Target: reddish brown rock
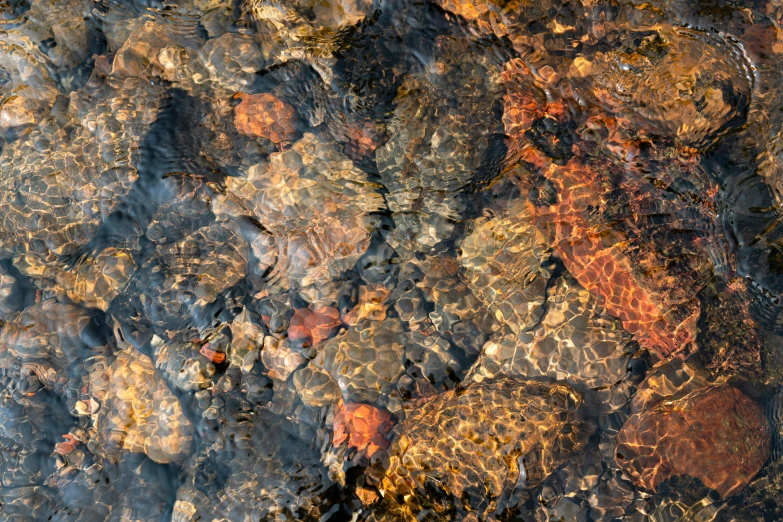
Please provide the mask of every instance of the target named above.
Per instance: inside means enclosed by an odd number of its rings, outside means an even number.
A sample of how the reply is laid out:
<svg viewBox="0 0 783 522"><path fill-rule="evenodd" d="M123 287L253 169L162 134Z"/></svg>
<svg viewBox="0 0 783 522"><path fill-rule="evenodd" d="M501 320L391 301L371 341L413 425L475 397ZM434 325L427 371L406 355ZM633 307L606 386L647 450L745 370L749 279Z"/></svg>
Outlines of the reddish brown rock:
<svg viewBox="0 0 783 522"><path fill-rule="evenodd" d="M685 357L694 350L701 309L697 295L714 273L713 261L723 249L722 237L715 233L717 214L713 200L716 188L699 164L699 156L683 147L653 147L646 143L645 133L629 128L626 120L596 107L578 112L566 92L563 98L545 96L537 81L523 65L511 60L500 77L505 89L503 119L508 150L506 162L519 161L533 172L543 175L549 195L536 206L535 225L546 232L556 257L562 259L567 269L623 326L645 348L664 358L674 356Z"/></svg>
<svg viewBox="0 0 783 522"><path fill-rule="evenodd" d="M66 440L63 442L56 443L54 448L54 452L62 455L66 455L72 452L80 443L80 441L74 438L74 436L70 433L66 433L61 437Z"/></svg>
<svg viewBox="0 0 783 522"><path fill-rule="evenodd" d="M336 334L342 324L340 317L339 310L333 307L328 306L325 306L312 310L308 308L303 308L296 310L289 323L288 336L290 341L294 343L299 343L303 346L311 346L316 345Z"/></svg>
<svg viewBox="0 0 783 522"><path fill-rule="evenodd" d="M554 191L554 200L536 208L535 223L548 231L555 253L578 282L602 303L610 314L619 318L624 328L644 347L664 358L674 355L685 356L693 349L700 309L696 294L713 273L708 252L714 250L709 231L715 219L714 209L710 205L711 187L693 157L677 158L671 171L659 172L660 179L650 184L635 164L627 163L638 156L638 143L624 134L614 118L606 114L583 115L585 124L580 127L584 141L572 144L564 133L543 132L533 141L529 130L537 119L547 119L553 127L567 128L570 117L566 105L557 100L547 102L536 90L522 68L515 67L503 73L507 91L504 109L504 120L510 161L520 160L532 170L542 173ZM699 187L695 199L685 194L671 197L666 190L676 176L686 177ZM592 135L601 136L601 149L592 149ZM664 216L666 221L660 225L650 218L651 213ZM622 193L623 204L616 204L617 188ZM667 245L666 256L661 256L663 241ZM603 157L599 163L593 157Z"/></svg>
<svg viewBox="0 0 783 522"><path fill-rule="evenodd" d="M224 361L226 357L225 353L220 352L210 348L208 344L205 344L199 351L200 354L203 355L213 363L220 364Z"/></svg>
<svg viewBox="0 0 783 522"><path fill-rule="evenodd" d="M666 478L683 475L697 478L725 498L742 490L758 472L770 455L771 434L768 422L761 406L734 387L725 385L696 391L678 400L670 401L664 400L630 417L618 434L616 461L637 485L654 491Z"/></svg>
<svg viewBox="0 0 783 522"><path fill-rule="evenodd" d="M394 425L391 414L386 410L377 408L367 404L355 403L346 403L339 410L334 419L333 445L337 447L347 440L349 446L359 451L367 450L367 456L371 457L377 450L389 448L390 441L384 437Z"/></svg>
<svg viewBox="0 0 783 522"><path fill-rule="evenodd" d="M557 202L539 217L540 221L555 223L556 249L568 269L587 290L604 300L607 310L621 320L624 328L644 346L664 357L683 352L696 337L696 324L700 314L699 303L688 293L694 286L684 284L684 279L676 278L666 271L654 270L643 271L644 265L626 254L626 234L616 228L596 226L594 215L611 188L609 182L588 166L572 159L563 167L552 167L546 175L558 191Z"/></svg>
<svg viewBox="0 0 783 522"><path fill-rule="evenodd" d="M268 93L254 94L239 93L234 96L242 101L235 109L234 123L238 131L243 134L254 137L264 137L275 143L280 143L293 140L296 128L296 114L294 109L276 97Z"/></svg>

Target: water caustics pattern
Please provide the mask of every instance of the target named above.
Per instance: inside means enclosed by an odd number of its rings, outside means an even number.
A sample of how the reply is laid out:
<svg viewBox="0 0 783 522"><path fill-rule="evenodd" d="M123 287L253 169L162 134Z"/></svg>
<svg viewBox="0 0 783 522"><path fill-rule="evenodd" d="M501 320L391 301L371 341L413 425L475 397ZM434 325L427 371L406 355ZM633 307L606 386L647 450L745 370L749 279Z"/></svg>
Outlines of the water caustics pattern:
<svg viewBox="0 0 783 522"><path fill-rule="evenodd" d="M779 522L783 512L783 3L764 0L0 0L0 521L247 522L274 521Z"/></svg>

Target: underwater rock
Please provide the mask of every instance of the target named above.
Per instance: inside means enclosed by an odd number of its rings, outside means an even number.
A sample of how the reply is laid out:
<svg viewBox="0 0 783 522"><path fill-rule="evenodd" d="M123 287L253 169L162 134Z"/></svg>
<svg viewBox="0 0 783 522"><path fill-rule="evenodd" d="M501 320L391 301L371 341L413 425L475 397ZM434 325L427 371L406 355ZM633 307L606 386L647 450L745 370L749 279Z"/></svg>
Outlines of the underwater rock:
<svg viewBox="0 0 783 522"><path fill-rule="evenodd" d="M338 383L328 372L314 365L308 365L293 372L292 383L303 403L311 407L322 407L338 403L342 396L342 392Z"/></svg>
<svg viewBox="0 0 783 522"><path fill-rule="evenodd" d="M35 288L27 278L20 274L8 263L0 263L0 320L5 321L11 320L16 314L34 303L36 291Z"/></svg>
<svg viewBox="0 0 783 522"><path fill-rule="evenodd" d="M783 135L783 8L768 2L659 0L86 0L0 0L0 518L12 520L335 521L679 520L760 521L781 518L781 412L782 338L775 337L781 267L779 207ZM766 399L771 430L755 400Z"/></svg>
<svg viewBox="0 0 783 522"><path fill-rule="evenodd" d="M265 0L242 0L240 8L247 18L255 22L257 27L261 24L268 24L278 29L291 46L301 46L303 42L320 39L327 50L332 50L325 43L332 40L329 36L345 26L353 25L363 19L373 6L372 0L295 0L283 3L272 3ZM314 42L309 44L315 46Z"/></svg>
<svg viewBox="0 0 783 522"><path fill-rule="evenodd" d="M159 245L137 271L123 296L119 308L120 318L132 324L138 324L149 321L159 335L180 330L185 326L201 328L211 326L213 321L211 306L224 296L227 291L245 277L248 268L249 248L240 231L232 223L218 222L199 229L181 240L174 243Z"/></svg>
<svg viewBox="0 0 783 522"><path fill-rule="evenodd" d="M262 410L255 414L249 412L236 415L224 431L225 435L212 444L205 444L190 460L183 469L183 485L179 488L173 510L173 520L180 522L226 518L233 520L262 520L267 519L314 520L330 510L334 501L330 496L330 488L333 484L325 468L320 464L318 452L311 444L313 440L305 440L299 434L295 425L283 417Z"/></svg>
<svg viewBox="0 0 783 522"><path fill-rule="evenodd" d="M718 522L765 522L783 517L783 498L780 497L783 490L783 461L777 459L767 464L760 473L742 492L731 498L722 506L715 519Z"/></svg>
<svg viewBox="0 0 783 522"><path fill-rule="evenodd" d="M408 355L411 360L418 359L412 353L421 350L415 346L420 344L427 358L434 356L444 360L452 359L452 369L458 370L459 364L454 365L454 358L464 361L463 365L472 361L489 335L498 330L499 323L485 302L475 296L470 286L460 272L458 260L449 254L431 256L423 260L411 260L401 264L398 285L393 296L396 301L395 310L411 331ZM423 368L425 376L431 379L435 377ZM442 345L451 345L447 354Z"/></svg>
<svg viewBox="0 0 783 522"><path fill-rule="evenodd" d="M394 386L405 370L404 362L405 350L405 337L402 324L398 319L389 318L381 322L363 320L350 329L326 342L309 364L326 371L338 382L344 399L350 402L375 402L382 393L388 393Z"/></svg>
<svg viewBox="0 0 783 522"><path fill-rule="evenodd" d="M259 323L260 319L250 312L245 308L235 317L230 325L231 337L231 341L230 350L228 358L230 365L239 367L245 373L250 372L260 355L260 351L263 346L265 335Z"/></svg>
<svg viewBox="0 0 783 522"><path fill-rule="evenodd" d="M92 453L84 442L69 433L64 436L68 441L56 445L57 470L45 480L56 494L53 505L47 505L49 515L54 519L61 513L67 513L72 520L110 519L128 517L138 521L154 521L165 514L176 489L171 483L171 476L164 465L157 464L142 453L123 453L116 462ZM74 430L82 438L81 430ZM143 498L145 502L139 502L138 498Z"/></svg>
<svg viewBox="0 0 783 522"><path fill-rule="evenodd" d="M261 360L269 371L269 376L280 381L285 381L294 371L305 363L306 359L301 353L292 349L287 340L280 340L268 335L264 340L264 346L261 352Z"/></svg>
<svg viewBox="0 0 783 522"><path fill-rule="evenodd" d="M679 399L658 402L631 416L618 434L616 461L637 485L655 491L666 478L682 475L694 476L725 498L741 491L759 471L770 455L771 437L770 428L762 407L733 386L724 385L695 391Z"/></svg>
<svg viewBox="0 0 783 522"><path fill-rule="evenodd" d="M575 112L571 98L544 98L524 65L515 63L508 65L502 76L506 92L504 112L510 160L519 159L531 173L525 179L536 196L534 222L539 229L547 231L553 252L583 287L604 303L608 313L621 319L624 328L645 347L661 357L682 356L694 350L700 313L699 290L713 278L716 271L727 270L723 260L728 246L720 228L715 199L718 188L700 164L698 155L681 147L653 144L641 134L623 129L622 121L592 106L584 112Z"/></svg>
<svg viewBox="0 0 783 522"><path fill-rule="evenodd" d="M26 309L4 324L0 333L0 367L10 370L16 359L38 377L42 385L61 393L68 384L70 370L81 362L90 363L97 356L105 356L110 352L108 342L92 315L87 311L71 304L60 303L53 299L47 299Z"/></svg>
<svg viewBox="0 0 783 522"><path fill-rule="evenodd" d="M590 388L603 394L623 382L628 375L631 356L638 348L621 326L618 320L607 315L606 311L596 303L595 299L568 274L564 274L547 292L545 312L539 323L529 330L519 333L506 329L491 338L483 347L481 356L473 373L474 380L490 377L500 374L532 378L545 377L566 383L579 389ZM607 408L623 408L628 400L627 395L622 393L617 397L610 393L605 398Z"/></svg>
<svg viewBox="0 0 783 522"><path fill-rule="evenodd" d="M375 509L376 519L405 520L425 515L434 520L454 520L468 516L472 512L481 518L501 513L514 489L535 486L583 447L586 441L585 427L577 417L582 398L569 387L511 378L470 384L466 387L441 394L417 410L399 426L400 434L388 449L389 459L388 470L379 487L384 499Z"/></svg>
<svg viewBox="0 0 783 522"><path fill-rule="evenodd" d="M292 140L296 130L296 113L292 108L274 96L266 93L252 95L243 93L239 93L234 96L242 101L235 108L234 124L241 133L249 136L264 137L277 144Z"/></svg>
<svg viewBox="0 0 783 522"><path fill-rule="evenodd" d="M367 319L374 321L383 321L386 317L387 310L389 305L390 290L381 284L361 286L358 291L357 304L348 312L340 318L347 326L355 326L360 320Z"/></svg>
<svg viewBox="0 0 783 522"><path fill-rule="evenodd" d="M485 184L497 175L502 157L495 148L502 140L502 125L496 115L496 105L501 97L496 77L497 68L491 56L468 39L442 36L437 38L427 67L420 73L407 75L398 89L395 101L395 116L387 127L389 139L375 154L381 181L388 190L389 209L393 212L396 226L387 239L400 255L410 259L415 251L424 251L450 236L463 206L457 194L473 181ZM476 80L466 84L456 79L469 77ZM463 111L469 107L470 118Z"/></svg>
<svg viewBox="0 0 783 522"><path fill-rule="evenodd" d="M73 270L60 272L56 275L56 280L59 286L65 289L68 296L74 302L86 307L95 308L105 311L109 308L110 304L127 286L136 268L136 264L130 250L109 247L96 255L90 262L80 265Z"/></svg>
<svg viewBox="0 0 783 522"><path fill-rule="evenodd" d="M753 78L750 65L740 45L727 35L692 28L663 26L660 30L628 34L625 40L607 53L599 53L580 64L581 74L587 74L596 99L611 112L628 119L639 129L675 140L681 144L703 150L707 148L729 130L740 126L750 103Z"/></svg>
<svg viewBox="0 0 783 522"><path fill-rule="evenodd" d="M663 158L651 158L651 164L659 168L655 179L646 178L634 169L626 169L611 159L601 164L589 155L560 160L547 157L543 151L551 146L534 147L528 144L523 151L524 161L536 169L541 169L553 196L535 207L535 224L550 235L554 253L582 286L603 302L608 312L621 320L624 328L644 347L665 358L675 355L682 357L694 350L700 311L698 292L715 275L716 263L725 245L717 223L716 209L710 200L713 188L694 158L664 164Z"/></svg>
<svg viewBox="0 0 783 522"><path fill-rule="evenodd" d="M73 418L69 416L62 403L38 384L30 381L36 380L33 374L31 379L23 379L16 385L4 386L0 394L0 476L0 484L5 496L14 491L18 494L26 489L30 491L43 484L44 478L55 465L50 450L61 433L68 430L73 423ZM30 382L31 386L23 386L24 381Z"/></svg>
<svg viewBox="0 0 783 522"><path fill-rule="evenodd" d="M0 138L12 141L14 137L26 134L45 119L55 102L58 93L56 86L47 69L48 61L47 57L41 53L35 42L25 34L16 30L3 33L3 38L0 43Z"/></svg>
<svg viewBox="0 0 783 522"><path fill-rule="evenodd" d="M324 341L332 337L342 325L338 308L327 306L316 308L317 309L303 308L297 309L293 316L289 319L288 338L290 342L303 347L317 346Z"/></svg>
<svg viewBox="0 0 783 522"><path fill-rule="evenodd" d="M543 305L546 298L546 290L552 270L547 263L551 254L546 235L536 228L534 221L535 211L525 197L511 204L506 215L490 219L480 218L475 221L472 233L466 237L462 245L461 263L464 275L470 288L486 305L499 321L506 324L515 334L530 329L540 321L544 310Z"/></svg>
<svg viewBox="0 0 783 522"><path fill-rule="evenodd" d="M232 33L226 33L207 42L200 51L200 58L210 74L211 78L219 83L227 89L234 91L245 89L252 84L256 74L268 64L268 53L262 52L262 45L254 36Z"/></svg>
<svg viewBox="0 0 783 522"><path fill-rule="evenodd" d="M215 366L210 359L199 351L198 346L195 342L176 338L172 340L166 341L157 336L153 336L150 342L155 360L155 366L172 388L187 391L209 388L214 385L213 379L216 372Z"/></svg>
<svg viewBox="0 0 783 522"><path fill-rule="evenodd" d="M264 245L259 243L257 257L276 259L270 278L284 279L298 287L315 286L315 301L320 298L317 288L331 281L333 277L352 267L369 246L371 233L376 229L378 220L371 214L384 206L376 185L330 142L326 142L312 134L307 133L287 151L272 154L267 163L260 163L250 168L244 177L231 177L226 180L227 189L225 195L215 196L213 210L219 217L251 215L275 238Z"/></svg>
<svg viewBox="0 0 783 522"><path fill-rule="evenodd" d="M365 404L346 403L342 406L338 405L337 413L334 418L334 432L332 444L336 447L347 441L349 447L353 448L360 452L366 450L367 457L371 458L378 450L386 450L391 442L385 437L395 423L388 411Z"/></svg>
<svg viewBox="0 0 783 522"><path fill-rule="evenodd" d="M91 285L71 284L72 276L61 274L70 267L86 263L96 265L83 270L96 274L103 270L104 261L109 274L118 267L117 261L128 258L123 254L92 258L94 241L101 225L116 209L121 208L138 176L137 168L141 155L139 148L144 136L157 115L163 88L137 78L120 79L105 76L96 70L85 87L72 95L68 111L74 120L72 125L63 126L55 119L47 118L24 139L3 148L0 158L0 185L4 193L0 200L0 228L3 232L2 252L6 256L13 256L16 266L40 287L46 289L57 287L58 276L78 302L86 300L102 307L110 296L80 295L81 291L94 291ZM132 269L123 263L123 268L107 278L105 285L115 292ZM117 248L137 248L135 235L131 234L115 240Z"/></svg>
<svg viewBox="0 0 783 522"><path fill-rule="evenodd" d="M155 369L150 358L132 350L121 351L102 377L102 382L93 392L101 404L96 420L97 436L101 450L108 455L118 455L121 451L142 452L158 463L182 462L190 455L193 432L192 424L183 413L180 403Z"/></svg>

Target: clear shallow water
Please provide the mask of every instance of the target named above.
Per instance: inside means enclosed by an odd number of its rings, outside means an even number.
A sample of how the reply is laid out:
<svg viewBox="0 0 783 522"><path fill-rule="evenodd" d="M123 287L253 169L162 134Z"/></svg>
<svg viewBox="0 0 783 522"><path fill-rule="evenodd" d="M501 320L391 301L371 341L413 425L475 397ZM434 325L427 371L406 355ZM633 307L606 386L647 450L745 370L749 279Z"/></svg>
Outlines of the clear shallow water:
<svg viewBox="0 0 783 522"><path fill-rule="evenodd" d="M664 2L285 2L204 0L167 2L0 2L0 383L0 514L7 520L656 520L779 521L782 508L779 434L782 404L780 178L782 12L774 3Z"/></svg>

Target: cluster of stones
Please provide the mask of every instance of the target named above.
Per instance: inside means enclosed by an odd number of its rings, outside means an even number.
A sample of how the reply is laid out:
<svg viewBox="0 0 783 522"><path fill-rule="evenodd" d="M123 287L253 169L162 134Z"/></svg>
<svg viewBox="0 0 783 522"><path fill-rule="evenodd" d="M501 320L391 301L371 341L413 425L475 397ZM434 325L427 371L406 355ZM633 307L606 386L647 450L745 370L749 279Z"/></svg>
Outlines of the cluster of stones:
<svg viewBox="0 0 783 522"><path fill-rule="evenodd" d="M611 21L579 1L546 2L549 8L514 2L438 0L439 9L411 0L377 12L370 1L182 2L166 10L72 0L59 5L33 0L24 15L0 5L0 503L11 518L46 519L67 511L77 520L110 519L156 520L172 509L174 520L322 520L334 515L374 520L592 519L696 508L669 490L680 480L692 480L721 498L761 495L778 481L771 466L746 490L777 447L780 416L773 398L772 431L756 388L728 381L760 366L760 337L747 306L744 285L730 278L715 196L720 189L701 164L701 154L742 128L754 98L749 41L654 18L661 9L645 6ZM716 331L715 322L741 322L742 344ZM89 52L97 37L108 50L98 57Z"/></svg>

